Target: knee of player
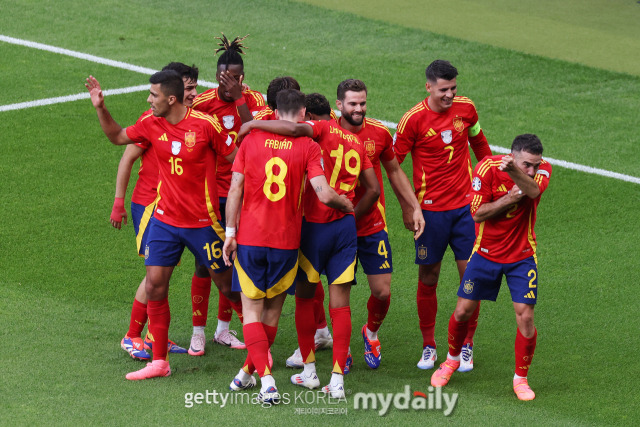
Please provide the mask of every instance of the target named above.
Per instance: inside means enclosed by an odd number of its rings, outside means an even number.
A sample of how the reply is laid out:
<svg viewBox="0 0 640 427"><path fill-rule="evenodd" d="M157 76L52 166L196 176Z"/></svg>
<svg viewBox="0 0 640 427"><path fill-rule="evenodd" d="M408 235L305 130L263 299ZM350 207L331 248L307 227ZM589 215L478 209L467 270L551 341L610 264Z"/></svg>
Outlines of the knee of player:
<svg viewBox="0 0 640 427"><path fill-rule="evenodd" d="M478 301L470 300L462 298L459 298L454 312L454 317L457 321L461 321L463 322L469 320L472 316L475 311L476 307L477 307Z"/></svg>
<svg viewBox="0 0 640 427"><path fill-rule="evenodd" d="M375 298L381 301L385 301L389 299L390 295L390 289L388 288L384 288L380 289L371 289L371 295Z"/></svg>

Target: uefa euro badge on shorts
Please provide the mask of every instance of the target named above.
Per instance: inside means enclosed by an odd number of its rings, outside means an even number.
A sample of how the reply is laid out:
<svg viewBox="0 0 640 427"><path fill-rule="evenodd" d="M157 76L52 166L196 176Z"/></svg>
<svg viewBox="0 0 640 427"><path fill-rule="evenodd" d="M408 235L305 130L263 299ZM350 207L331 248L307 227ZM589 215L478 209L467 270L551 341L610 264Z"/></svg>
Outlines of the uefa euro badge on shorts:
<svg viewBox="0 0 640 427"><path fill-rule="evenodd" d="M474 284L472 281L468 280L466 280L464 284L463 289L464 293L468 295L472 293L473 292Z"/></svg>
<svg viewBox="0 0 640 427"><path fill-rule="evenodd" d="M422 260L426 259L427 257L427 247L420 245L418 248L418 258Z"/></svg>
<svg viewBox="0 0 640 427"><path fill-rule="evenodd" d="M149 247L150 246L146 245L145 250L145 256L144 254L145 260L149 258Z"/></svg>

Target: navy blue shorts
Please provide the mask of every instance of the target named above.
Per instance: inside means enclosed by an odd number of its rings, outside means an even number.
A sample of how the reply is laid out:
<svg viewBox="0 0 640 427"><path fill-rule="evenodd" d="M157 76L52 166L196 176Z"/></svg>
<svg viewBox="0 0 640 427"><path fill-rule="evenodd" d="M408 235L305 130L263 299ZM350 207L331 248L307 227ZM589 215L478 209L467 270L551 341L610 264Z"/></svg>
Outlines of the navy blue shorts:
<svg viewBox="0 0 640 427"><path fill-rule="evenodd" d="M250 299L272 298L284 292L291 294L295 293L295 287L293 286L298 268L298 250L292 250L243 245L238 245L236 259L233 265L234 271L232 282L232 290L241 292Z"/></svg>
<svg viewBox="0 0 640 427"><path fill-rule="evenodd" d="M219 223L203 228L180 228L163 223L154 217L150 219L149 232L145 249L145 266L177 266L185 246L193 253L198 263L206 266L218 273L225 271L229 268L224 263L222 256L222 249L225 237L223 228Z"/></svg>
<svg viewBox="0 0 640 427"><path fill-rule="evenodd" d="M354 282L355 276L355 269L357 250L357 237L354 215L347 215L342 218L328 223L318 223L308 222L303 219L301 237L298 279L316 283L320 280L320 274L324 274L327 278L328 284L342 284Z"/></svg>
<svg viewBox="0 0 640 427"><path fill-rule="evenodd" d="M447 211L422 211L425 221L425 228L423 233L415 242L416 253L415 264L429 265L441 262L448 245L452 249L456 260L468 260L471 255L475 239L475 224L470 213L469 205L464 207Z"/></svg>
<svg viewBox="0 0 640 427"><path fill-rule="evenodd" d="M149 222L153 215L156 204L155 200L149 206L145 206L131 202L131 215L135 233L136 235L137 248L139 256L144 256L144 252L148 235L149 226Z"/></svg>
<svg viewBox="0 0 640 427"><path fill-rule="evenodd" d="M393 272L392 253L387 231L383 230L368 236L359 236L357 239L358 258L365 274L370 275L384 274Z"/></svg>
<svg viewBox="0 0 640 427"><path fill-rule="evenodd" d="M506 276L506 281L511 293L512 301L517 303L536 304L537 300L537 265L533 256L514 263L498 263L488 260L476 251L471 257L468 263L457 294L462 298L473 300L488 300L495 301L498 295L503 275Z"/></svg>
<svg viewBox="0 0 640 427"><path fill-rule="evenodd" d="M226 206L227 198L225 197L219 197L219 201L220 219L221 223L224 228L226 224Z"/></svg>

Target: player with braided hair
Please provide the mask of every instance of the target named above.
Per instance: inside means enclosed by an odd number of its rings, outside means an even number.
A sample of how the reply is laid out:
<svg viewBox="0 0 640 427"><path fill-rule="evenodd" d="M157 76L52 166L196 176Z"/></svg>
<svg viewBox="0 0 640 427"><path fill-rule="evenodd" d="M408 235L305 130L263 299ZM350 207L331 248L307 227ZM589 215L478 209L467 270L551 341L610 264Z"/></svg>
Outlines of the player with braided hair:
<svg viewBox="0 0 640 427"><path fill-rule="evenodd" d="M193 108L215 117L236 143L238 131L242 123L253 119L253 114L265 106L264 99L259 92L249 90L243 91L242 82L244 78L244 64L242 55L247 47L242 43L248 36L234 38L231 42L222 32L222 37L216 37L220 42L215 54L222 52L218 58L216 78L219 84L218 88L208 90L198 95L193 102ZM205 343L204 329L206 325L211 282L206 266L199 266L192 278L192 301L194 329L189 352L193 355L203 355ZM240 302L232 303L220 293L218 309L218 323L213 341L237 349L244 349L245 345L235 336L235 332L229 329L233 308L242 321L242 306ZM224 213L231 176L231 164L220 156L217 166L217 183L222 223L225 222Z"/></svg>

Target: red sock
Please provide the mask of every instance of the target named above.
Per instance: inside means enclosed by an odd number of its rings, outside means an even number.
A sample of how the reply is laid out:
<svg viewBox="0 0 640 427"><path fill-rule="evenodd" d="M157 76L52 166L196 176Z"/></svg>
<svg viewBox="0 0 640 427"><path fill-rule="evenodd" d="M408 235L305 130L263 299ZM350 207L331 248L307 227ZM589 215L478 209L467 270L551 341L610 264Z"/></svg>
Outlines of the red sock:
<svg viewBox="0 0 640 427"><path fill-rule="evenodd" d="M219 291L218 310L218 314L217 318L221 321L230 322L232 318L233 309L231 304L227 297L220 292Z"/></svg>
<svg viewBox="0 0 640 427"><path fill-rule="evenodd" d="M464 322L456 320L453 314L452 314L449 320L448 329L448 344L449 348L448 352L453 356L458 356L461 352L465 336L467 335L467 330L470 320Z"/></svg>
<svg viewBox="0 0 640 427"><path fill-rule="evenodd" d="M263 323L263 327L266 335L269 347L270 348L273 344L274 343L277 332L277 326L271 326Z"/></svg>
<svg viewBox="0 0 640 427"><path fill-rule="evenodd" d="M208 315L209 300L212 282L211 277L201 278L194 274L192 278L191 288L192 310L192 322L193 326L206 326Z"/></svg>
<svg viewBox="0 0 640 427"><path fill-rule="evenodd" d="M437 297L436 292L437 284L433 286L425 286L419 279L417 293L417 304L420 330L423 336L423 347L428 345L435 348L436 347L434 330L437 312Z"/></svg>
<svg viewBox="0 0 640 427"><path fill-rule="evenodd" d="M371 295L367 303L368 315L367 328L372 332L378 331L381 325L387 314L390 304L390 296L384 301L378 299Z"/></svg>
<svg viewBox="0 0 640 427"><path fill-rule="evenodd" d="M240 298L237 302L234 302L227 298L227 299L235 312L242 324L243 322L242 307L242 303Z"/></svg>
<svg viewBox="0 0 640 427"><path fill-rule="evenodd" d="M277 332L277 327L272 326L264 324L263 325L264 330L267 337L267 341L270 349L275 339ZM255 370L255 366L253 363L250 355L248 354L242 369L247 373L251 375Z"/></svg>
<svg viewBox="0 0 640 427"><path fill-rule="evenodd" d="M147 321L147 304L144 304L134 298L131 314L129 329L126 335L130 338L136 338L141 337L141 334Z"/></svg>
<svg viewBox="0 0 640 427"><path fill-rule="evenodd" d="M464 341L464 345L471 344L469 345L473 346L473 337L477 328L479 312L481 303L482 302L478 301L478 305L476 309L469 320L467 331L467 334Z"/></svg>
<svg viewBox="0 0 640 427"><path fill-rule="evenodd" d="M306 363L315 362L315 342L314 338L316 329L315 319L308 315L314 308L315 302L314 298L301 298L296 296L295 300L296 304L295 309L295 324L298 337L298 342L302 357L302 360Z"/></svg>
<svg viewBox="0 0 640 427"><path fill-rule="evenodd" d="M534 335L530 338L524 337L518 328L515 343L515 372L518 376L525 377L527 376L535 350L537 338L537 329L534 329Z"/></svg>
<svg viewBox="0 0 640 427"><path fill-rule="evenodd" d="M315 317L316 329L321 329L326 328L327 324L325 312L324 301L325 295L323 287L321 280L316 286L316 290L313 298L314 304L314 313Z"/></svg>
<svg viewBox="0 0 640 427"><path fill-rule="evenodd" d="M333 367L332 372L343 374L348 354L352 328L350 306L344 306L346 307L334 308L330 308L329 311L333 332Z"/></svg>
<svg viewBox="0 0 640 427"><path fill-rule="evenodd" d="M268 353L269 347L267 335L262 323L258 322L248 323L243 325L243 332L245 341L251 361L257 370L259 376L271 375L271 372L268 366Z"/></svg>
<svg viewBox="0 0 640 427"><path fill-rule="evenodd" d="M149 300L147 306L149 325L148 327L151 339L153 343L152 349L153 351L153 360L166 360L167 358L168 332L171 318L170 317L170 310L168 300L166 297L165 299L158 301L153 301Z"/></svg>

